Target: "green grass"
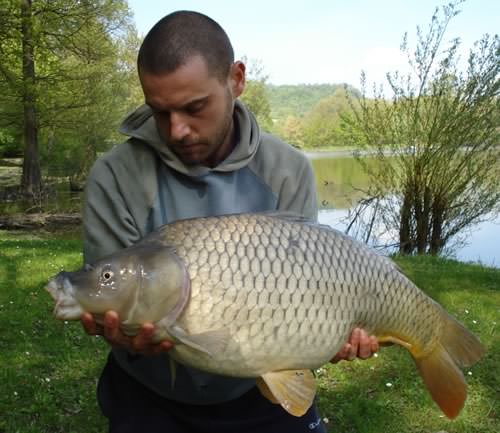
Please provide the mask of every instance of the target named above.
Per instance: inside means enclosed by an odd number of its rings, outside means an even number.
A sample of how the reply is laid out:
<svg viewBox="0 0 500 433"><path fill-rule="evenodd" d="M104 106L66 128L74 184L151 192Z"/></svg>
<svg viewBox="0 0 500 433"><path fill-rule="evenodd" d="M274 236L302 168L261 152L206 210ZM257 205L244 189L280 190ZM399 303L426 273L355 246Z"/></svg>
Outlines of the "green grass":
<svg viewBox="0 0 500 433"><path fill-rule="evenodd" d="M62 269L73 270L81 264L81 242L52 235L38 236L0 231L0 433L106 432L106 422L98 410L95 398L96 382L108 350L102 339L87 337L78 323L64 323L52 319L53 302L43 288L49 277ZM500 270L427 257L397 258L405 273L480 337L487 350L486 356L475 366L465 370L469 394L464 410L454 422L444 418L425 390L408 353L397 347L382 348L377 357L366 361L343 362L323 367L318 374L318 399L322 417L327 419L329 432L390 433L496 433L500 431L500 342L498 325L500 320Z"/></svg>
<svg viewBox="0 0 500 433"><path fill-rule="evenodd" d="M63 269L76 269L81 263L81 245L80 241L56 239L47 237L14 236L10 233L0 232L0 381L1 385L0 402L0 433L105 432L106 424L97 407L95 391L98 376L107 352L106 344L99 339L85 336L79 323L66 323L54 320L52 316L53 301L43 288L49 277Z"/></svg>
<svg viewBox="0 0 500 433"><path fill-rule="evenodd" d="M409 353L404 348L393 346L380 349L378 356L366 361L341 362L337 365L331 365L321 368L319 376L319 403L322 416L328 418L329 432L356 433L434 433L443 431L449 433L498 433L500 429L500 270L429 257L396 258L403 271L420 287L441 304L480 338L487 351L485 357L477 364L464 370L468 386L468 397L463 411L453 422L444 417L430 397L418 375Z"/></svg>

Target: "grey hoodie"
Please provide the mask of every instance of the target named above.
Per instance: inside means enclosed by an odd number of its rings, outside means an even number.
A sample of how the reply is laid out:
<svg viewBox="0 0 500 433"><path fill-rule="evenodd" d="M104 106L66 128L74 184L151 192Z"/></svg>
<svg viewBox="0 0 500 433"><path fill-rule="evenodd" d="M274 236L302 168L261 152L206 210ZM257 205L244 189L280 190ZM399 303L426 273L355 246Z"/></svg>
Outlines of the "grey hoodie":
<svg viewBox="0 0 500 433"><path fill-rule="evenodd" d="M238 100L235 106L234 119L238 140L231 154L216 167L186 166L169 149L158 133L154 119L148 106L142 106L126 118L120 129L130 139L112 149L95 163L87 180L83 212L84 230L84 261L89 263L134 243L160 225L180 219L213 215L279 210L297 213L314 220L317 216L316 193L311 165L303 154L269 134L261 132L253 116ZM166 398L196 404L213 404L236 398L254 386L255 380L217 376L178 365L174 388L171 383L168 354L149 357L133 355L122 349L113 349L113 354L121 367L146 386Z"/></svg>

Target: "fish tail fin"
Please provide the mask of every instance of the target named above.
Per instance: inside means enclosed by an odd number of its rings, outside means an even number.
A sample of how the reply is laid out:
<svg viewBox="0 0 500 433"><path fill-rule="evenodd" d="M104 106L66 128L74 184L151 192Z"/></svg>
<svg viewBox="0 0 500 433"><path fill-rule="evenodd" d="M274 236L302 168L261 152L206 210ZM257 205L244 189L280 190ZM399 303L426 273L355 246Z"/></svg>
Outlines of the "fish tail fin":
<svg viewBox="0 0 500 433"><path fill-rule="evenodd" d="M464 404L466 396L466 383L460 367L470 366L481 358L484 352L484 348L476 337L461 324L447 313L443 312L443 326L440 338L431 350L424 353L418 353L415 346L410 349L420 374L433 399L448 418L453 419L458 415Z"/></svg>

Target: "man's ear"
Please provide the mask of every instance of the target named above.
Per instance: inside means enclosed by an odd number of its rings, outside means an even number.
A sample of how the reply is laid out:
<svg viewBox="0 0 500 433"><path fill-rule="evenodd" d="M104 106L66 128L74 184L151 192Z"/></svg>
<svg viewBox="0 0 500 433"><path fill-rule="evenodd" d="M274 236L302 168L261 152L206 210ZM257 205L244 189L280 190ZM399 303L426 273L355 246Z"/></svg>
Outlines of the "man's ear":
<svg viewBox="0 0 500 433"><path fill-rule="evenodd" d="M235 61L231 66L229 77L229 81L232 93L234 98L238 97L242 94L245 87L246 79L246 68L244 63L240 61Z"/></svg>

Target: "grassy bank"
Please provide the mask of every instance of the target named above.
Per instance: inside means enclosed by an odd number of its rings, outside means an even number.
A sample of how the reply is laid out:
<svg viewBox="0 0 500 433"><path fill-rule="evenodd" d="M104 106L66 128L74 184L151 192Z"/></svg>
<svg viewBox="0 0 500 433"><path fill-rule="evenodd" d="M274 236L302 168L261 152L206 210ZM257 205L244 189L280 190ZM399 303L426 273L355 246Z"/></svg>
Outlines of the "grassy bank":
<svg viewBox="0 0 500 433"><path fill-rule="evenodd" d="M0 433L105 432L105 423L94 401L96 381L108 349L102 339L86 337L78 323L57 322L51 317L52 301L42 288L48 278L62 269L72 270L81 264L81 242L75 240L0 232L0 381L2 388L0 395ZM479 364L465 371L469 387L469 395L464 412L452 423L442 417L424 389L408 354L396 347L383 348L377 357L366 361L345 362L321 368L318 376L320 409L330 432L434 433L443 430L449 433L492 433L500 431L500 342L498 326L500 311L500 270L429 258L404 258L397 261L409 276L481 338L487 349L487 355Z"/></svg>

